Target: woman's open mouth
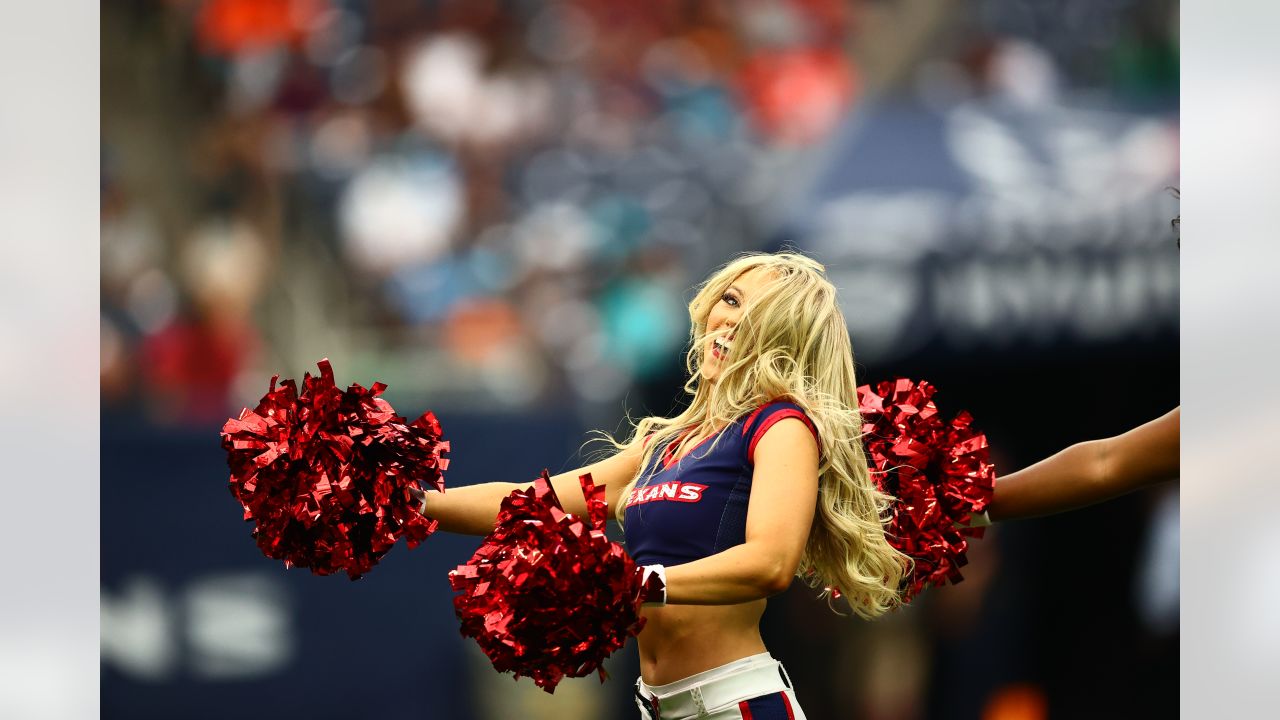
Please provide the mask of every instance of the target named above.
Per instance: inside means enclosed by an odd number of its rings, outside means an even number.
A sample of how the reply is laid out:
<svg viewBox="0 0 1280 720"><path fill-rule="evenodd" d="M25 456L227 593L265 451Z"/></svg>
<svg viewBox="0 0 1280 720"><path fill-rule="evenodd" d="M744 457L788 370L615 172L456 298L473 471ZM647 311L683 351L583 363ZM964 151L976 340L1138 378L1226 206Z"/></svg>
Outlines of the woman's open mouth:
<svg viewBox="0 0 1280 720"><path fill-rule="evenodd" d="M731 351L732 343L732 335L727 338L717 338L713 340L712 347L712 355L718 359L722 359L728 356Z"/></svg>

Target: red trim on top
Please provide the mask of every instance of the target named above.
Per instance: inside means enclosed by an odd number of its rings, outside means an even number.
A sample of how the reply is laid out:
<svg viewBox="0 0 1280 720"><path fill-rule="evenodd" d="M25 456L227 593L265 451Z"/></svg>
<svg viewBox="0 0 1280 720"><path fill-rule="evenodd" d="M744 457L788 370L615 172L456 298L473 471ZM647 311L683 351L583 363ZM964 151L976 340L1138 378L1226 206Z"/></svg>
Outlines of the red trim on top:
<svg viewBox="0 0 1280 720"><path fill-rule="evenodd" d="M785 691L781 692L787 715L788 720L794 720L795 717L792 708L789 698L786 692Z"/></svg>
<svg viewBox="0 0 1280 720"><path fill-rule="evenodd" d="M665 469L669 466L674 456L674 453L679 444L688 436L690 431L683 434L667 445L663 450L660 460L661 465Z"/></svg>
<svg viewBox="0 0 1280 720"><path fill-rule="evenodd" d="M739 703L739 710L742 716L743 720L752 720L753 716L747 701L745 700Z"/></svg>
<svg viewBox="0 0 1280 720"><path fill-rule="evenodd" d="M793 408L786 408L772 415L757 429L750 442L747 455L749 462L754 463L754 451L759 441L772 426L783 419L795 417L802 420L813 434L815 439L821 447L817 430L810 419L802 412Z"/></svg>
<svg viewBox="0 0 1280 720"><path fill-rule="evenodd" d="M679 461L673 456L679 445L693 431L690 430L678 440L672 443L665 452L663 463L663 469L667 469ZM680 456L679 460L682 460L690 455L709 440L721 434L722 430L705 437L694 446Z"/></svg>
<svg viewBox="0 0 1280 720"><path fill-rule="evenodd" d="M764 404L758 408L749 415L742 426L742 433L745 437L752 423L761 412L772 404L772 402Z"/></svg>

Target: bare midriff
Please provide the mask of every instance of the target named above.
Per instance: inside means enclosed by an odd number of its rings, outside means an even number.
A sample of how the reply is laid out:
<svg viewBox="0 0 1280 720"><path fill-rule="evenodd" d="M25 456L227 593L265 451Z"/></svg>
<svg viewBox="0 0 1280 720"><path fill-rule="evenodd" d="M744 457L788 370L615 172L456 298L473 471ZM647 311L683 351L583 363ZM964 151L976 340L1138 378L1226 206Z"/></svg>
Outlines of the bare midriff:
<svg viewBox="0 0 1280 720"><path fill-rule="evenodd" d="M665 685L730 662L766 651L759 630L759 623L766 605L765 599L734 605L670 605L645 609L646 627L637 635L642 679L649 686Z"/></svg>

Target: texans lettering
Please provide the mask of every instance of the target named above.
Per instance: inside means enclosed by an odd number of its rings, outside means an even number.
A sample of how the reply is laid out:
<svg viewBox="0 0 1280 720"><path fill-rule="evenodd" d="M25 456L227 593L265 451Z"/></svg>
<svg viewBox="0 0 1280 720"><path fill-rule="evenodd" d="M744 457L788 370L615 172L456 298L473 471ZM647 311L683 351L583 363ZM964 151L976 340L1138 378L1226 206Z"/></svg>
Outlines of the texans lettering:
<svg viewBox="0 0 1280 720"><path fill-rule="evenodd" d="M708 486L703 484L691 483L683 483L679 481L668 481L659 484L640 488L633 490L628 499L627 507L655 501L668 501L692 503L700 502L702 493Z"/></svg>

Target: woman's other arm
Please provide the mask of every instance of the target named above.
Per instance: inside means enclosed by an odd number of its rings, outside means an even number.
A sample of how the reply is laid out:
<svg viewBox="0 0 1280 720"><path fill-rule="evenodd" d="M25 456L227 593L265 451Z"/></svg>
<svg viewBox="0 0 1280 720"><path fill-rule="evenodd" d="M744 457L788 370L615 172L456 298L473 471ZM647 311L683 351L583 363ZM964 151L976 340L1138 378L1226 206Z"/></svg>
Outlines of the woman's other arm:
<svg viewBox="0 0 1280 720"><path fill-rule="evenodd" d="M1066 511L1103 501L1147 486L1176 478L1179 471L1179 407L1163 416L1118 436L1075 444L1050 457L998 480L988 514L991 521L1031 517Z"/></svg>
<svg viewBox="0 0 1280 720"><path fill-rule="evenodd" d="M787 418L776 423L760 440L756 448L744 543L705 558L666 569L667 604L735 604L763 598L787 590L799 565L814 517L818 486L818 450L815 438L804 422L796 418Z"/></svg>
<svg viewBox="0 0 1280 720"><path fill-rule="evenodd" d="M485 535L492 531L501 501L513 491L529 487L533 482L519 483L491 482L447 489L445 493L413 491L420 501L424 501L423 514L438 521L441 529L450 532L474 535ZM580 475L590 473L596 485L605 484L610 518L619 495L638 469L641 452L639 445L635 444L599 462L568 472L552 476L551 483L566 511L582 516L586 514L586 503L578 479Z"/></svg>

